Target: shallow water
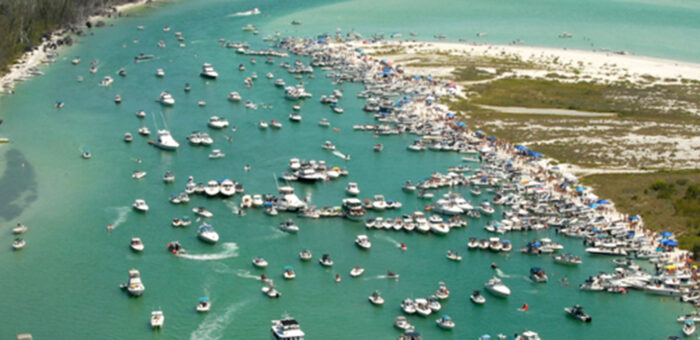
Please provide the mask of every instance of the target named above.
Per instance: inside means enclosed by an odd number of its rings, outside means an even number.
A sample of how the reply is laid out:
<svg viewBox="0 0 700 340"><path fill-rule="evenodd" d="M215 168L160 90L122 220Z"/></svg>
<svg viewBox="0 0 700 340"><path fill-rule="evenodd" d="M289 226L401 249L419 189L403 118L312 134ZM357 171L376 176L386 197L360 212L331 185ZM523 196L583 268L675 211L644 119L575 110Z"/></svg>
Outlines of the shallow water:
<svg viewBox="0 0 700 340"><path fill-rule="evenodd" d="M36 338L158 338L179 339L268 338L269 321L287 313L297 318L310 339L395 338L399 333L392 325L402 298L430 296L443 280L453 291L442 312L452 315L458 327L449 333L434 326L435 317L409 317L426 339L473 339L484 333L514 333L529 327L546 339L591 339L595 338L658 339L681 332L675 315L691 309L674 301L633 292L624 296L580 292L576 286L592 274L613 269L609 259L585 256L582 268L559 267L546 257L495 254L465 250L468 237L486 237L483 218L444 237L389 231L367 231L361 224L339 219L296 220L302 231L295 235L278 232L277 225L289 215L270 217L254 209L239 217L233 213L240 197L227 200L192 197L191 203L174 206L166 198L183 190L188 175L199 181L229 177L245 184L247 193L273 193L290 157L323 160L349 169L351 176L316 185L294 185L299 196L308 196L319 207L339 204L348 181L358 181L363 199L378 193L403 202L402 210L382 212L383 217L394 217L424 208L425 202L400 190L405 179L417 180L461 162L459 155L433 152L410 153L404 148L414 139L410 136L378 137L351 129L354 124L374 122L354 95L361 87L356 84L342 84L344 115L334 114L317 99L335 88L318 70L315 79L303 79L315 97L302 104L303 122L294 125L286 118L293 104L264 76L268 71L292 84L297 81L277 65L249 63L250 58L221 47L216 39L249 40L254 47L265 46L260 37L283 29L285 34L312 34L353 27L365 33L416 30L420 39L440 32L453 37L487 31L492 42L505 42L518 38L538 45L537 36L554 36L563 30L595 36L595 43L651 55L696 60L698 51L693 41L675 44L679 34L668 34L662 46L654 45L651 38L630 38L655 8L670 18L654 17L663 32L696 32L698 23L685 22L698 9L644 2L549 3L461 2L375 2L265 1L256 4L265 14L243 18L226 16L252 7L241 2L211 0L176 3L120 20L62 53L61 61L46 70L45 76L18 86L16 95L0 97L0 133L14 142L6 147L0 190L0 218L6 231L0 234L0 282L0 338L10 338L21 332L32 332ZM222 237L218 245L203 244L196 237L197 221L187 228L171 228L170 219L192 214L191 209L203 204L216 215L210 221ZM488 264L498 262L504 282L515 292L508 300L488 296L485 307L469 303L468 295L495 274ZM163 152L147 144L135 131L141 126L168 128L182 145L177 152ZM210 148L190 147L184 138L193 130L208 131L227 157L209 161ZM118 288L132 267L140 270L147 290L140 299L130 298ZM19 220L29 226L26 249L12 253L9 229ZM563 307L579 302L596 320L589 326L564 317ZM259 281L251 279L264 273L274 279L283 297L272 301L261 295ZM205 126L209 115L225 116L238 130L212 131ZM525 278L531 266L543 266L550 276L549 284L534 284ZM162 308L166 317L165 329L155 332L148 327L149 311ZM254 112L225 99L233 90L261 105ZM222 76L211 82L198 77L203 61L212 63ZM155 100L162 90L171 90L177 102L173 108L162 108ZM548 232L507 235L517 247L534 238L549 236ZM361 251L353 243L356 234L367 233L374 244L370 251ZM212 298L212 311L198 316L194 308L200 295ZM189 253L175 258L164 249L171 240L179 240ZM129 207L135 198L144 198L152 208L146 215L133 212ZM352 158L349 162L319 147L327 139ZM279 119L285 126L280 130L259 130L257 121ZM134 235L142 238L147 250L134 255L127 246ZM559 14L582 8L579 29ZM378 289L387 301L383 307L373 307L366 298ZM621 21L612 10L633 8L641 15ZM582 47L576 40L549 39L542 45ZM579 240L561 239L568 252L584 253ZM336 265L322 269L315 260L323 253L330 253ZM445 260L447 249L458 249L464 258L461 264ZM297 279L285 282L281 276L284 265L294 265ZM134 64L131 59L140 52L156 54L154 61ZM249 263L254 256L264 256L271 265L263 271ZM300 263L297 254L303 248L312 249L314 261ZM367 268L363 277L353 279L347 274L355 264ZM258 38L239 29L249 22L261 28ZM259 77L252 89L245 89L242 80L256 71ZM522 17L523 8L538 8L539 21ZM165 185L160 177L169 169L177 175L175 184ZM603 33L618 25L630 25L616 37ZM187 46L179 49L173 32L182 30ZM107 89L96 85L107 74L116 79ZM134 170L148 171L147 177L137 181L130 177ZM99 60L99 71L93 75L87 71L91 60ZM522 38L508 33L529 22ZM400 280L382 279L388 269L400 274ZM89 148L94 156L89 161L80 158L82 148ZM324 116L339 132L316 124ZM127 130L135 136L130 145L121 140ZM371 151L377 141L386 146L381 154ZM117 92L125 98L120 106L111 102ZM58 98L67 102L62 110L52 108ZM121 66L129 71L126 79L115 75ZM141 108L149 114L141 121L134 114ZM556 283L564 276L572 283L568 288ZM516 310L526 301L531 307L525 314ZM435 16L453 12L437 26ZM166 70L165 78L154 77L157 67ZM79 66L69 64L73 56L83 57ZM288 25L293 18L304 22L300 27ZM189 94L181 90L187 81L193 86ZM396 243L407 243L408 251L397 250ZM165 24L173 27L169 34L160 30ZM336 273L342 275L342 283L332 281ZM198 100L207 100L207 107L197 107ZM491 198L486 192L474 202ZM166 49L155 46L163 38ZM469 199L470 191L459 189Z"/></svg>

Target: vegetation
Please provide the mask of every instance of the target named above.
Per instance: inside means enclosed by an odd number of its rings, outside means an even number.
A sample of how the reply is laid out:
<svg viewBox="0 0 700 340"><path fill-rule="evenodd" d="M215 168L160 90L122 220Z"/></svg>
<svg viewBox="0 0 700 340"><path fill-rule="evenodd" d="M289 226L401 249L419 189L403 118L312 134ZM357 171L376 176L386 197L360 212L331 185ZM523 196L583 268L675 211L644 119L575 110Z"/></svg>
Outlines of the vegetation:
<svg viewBox="0 0 700 340"><path fill-rule="evenodd" d="M681 247L692 251L696 254L700 254L700 170L689 170L685 171L665 171L646 174L606 174L589 176L584 178L584 183L592 186L598 195L613 200L618 210L626 214L641 214L646 224L650 229L661 232L667 230L674 232L677 236Z"/></svg>
<svg viewBox="0 0 700 340"><path fill-rule="evenodd" d="M132 1L134 0L0 0L0 73L6 71L9 64L23 53L30 50L39 43L42 38L55 29L69 26L109 6Z"/></svg>

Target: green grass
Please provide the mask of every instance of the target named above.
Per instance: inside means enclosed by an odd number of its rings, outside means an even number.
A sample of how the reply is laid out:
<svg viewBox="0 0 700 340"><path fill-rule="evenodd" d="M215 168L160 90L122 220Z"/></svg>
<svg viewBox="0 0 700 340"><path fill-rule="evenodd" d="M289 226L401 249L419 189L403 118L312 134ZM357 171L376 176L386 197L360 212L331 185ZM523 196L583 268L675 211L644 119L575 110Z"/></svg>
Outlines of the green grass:
<svg viewBox="0 0 700 340"><path fill-rule="evenodd" d="M648 228L659 232L667 230L674 232L677 236L681 247L692 251L696 254L700 254L700 170L688 170L686 171L665 171L646 174L608 174L594 175L583 178L584 183L592 186L600 197L613 200L620 212L631 215L641 214Z"/></svg>

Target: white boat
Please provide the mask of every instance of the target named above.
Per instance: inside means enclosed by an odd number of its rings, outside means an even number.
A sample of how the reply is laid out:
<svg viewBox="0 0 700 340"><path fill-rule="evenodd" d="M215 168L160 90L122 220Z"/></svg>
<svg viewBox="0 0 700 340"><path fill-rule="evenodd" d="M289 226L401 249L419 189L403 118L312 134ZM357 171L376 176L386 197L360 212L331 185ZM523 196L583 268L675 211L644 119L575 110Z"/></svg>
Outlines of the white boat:
<svg viewBox="0 0 700 340"><path fill-rule="evenodd" d="M122 285L122 288L125 288L130 295L137 297L141 295L145 292L145 287L142 282L139 271L135 269L129 269L129 279L127 284Z"/></svg>
<svg viewBox="0 0 700 340"><path fill-rule="evenodd" d="M203 207L196 207L198 208L193 208L193 212L196 214L205 218L209 218L213 217L213 213L212 213Z"/></svg>
<svg viewBox="0 0 700 340"><path fill-rule="evenodd" d="M201 313L203 312L207 312L210 310L211 306L211 302L208 297L200 297L197 304L196 309L196 311Z"/></svg>
<svg viewBox="0 0 700 340"><path fill-rule="evenodd" d="M627 256L627 251L621 248L598 247L589 247L584 250L590 254L598 255L619 256Z"/></svg>
<svg viewBox="0 0 700 340"><path fill-rule="evenodd" d="M137 110L136 116L139 118L145 118L147 114L146 113L144 110L139 110L138 112Z"/></svg>
<svg viewBox="0 0 700 340"><path fill-rule="evenodd" d="M114 101L116 104L120 104L122 101L122 97L118 94L116 94L114 100Z"/></svg>
<svg viewBox="0 0 700 340"><path fill-rule="evenodd" d="M505 297L509 296L511 294L511 290L505 285L502 282L499 278L495 277L485 283L485 289L496 296Z"/></svg>
<svg viewBox="0 0 700 340"><path fill-rule="evenodd" d="M12 229L12 233L16 235L25 233L28 229L24 224L20 223L19 223L14 227Z"/></svg>
<svg viewBox="0 0 700 340"><path fill-rule="evenodd" d="M329 141L325 141L322 146L323 149L327 150L331 150L331 151L336 149L335 145L331 142Z"/></svg>
<svg viewBox="0 0 700 340"><path fill-rule="evenodd" d="M146 203L143 199L136 199L132 206L135 210L143 212L147 212L149 209L148 205Z"/></svg>
<svg viewBox="0 0 700 340"><path fill-rule="evenodd" d="M321 259L319 259L319 262L322 266L329 267L333 265L333 262L329 254L323 254Z"/></svg>
<svg viewBox="0 0 700 340"><path fill-rule="evenodd" d="M268 263L264 258L260 257L255 257L254 259L253 257L252 263L255 267L262 268L264 268L268 266Z"/></svg>
<svg viewBox="0 0 700 340"><path fill-rule="evenodd" d="M310 250L306 249L304 250L302 250L299 254L300 259L303 261L307 261L312 259L312 254Z"/></svg>
<svg viewBox="0 0 700 340"><path fill-rule="evenodd" d="M171 106L175 104L175 100L171 94L166 91L162 91L160 95L159 94L158 102L165 106Z"/></svg>
<svg viewBox="0 0 700 340"><path fill-rule="evenodd" d="M269 125L268 125L267 121L263 120L262 119L259 123L259 127L262 129L267 129Z"/></svg>
<svg viewBox="0 0 700 340"><path fill-rule="evenodd" d="M159 68L158 70L157 68L156 75L158 77L164 77L165 75L165 74L164 70Z"/></svg>
<svg viewBox="0 0 700 340"><path fill-rule="evenodd" d="M453 329L455 326L455 324L449 315L443 315L441 318L436 320L436 324L441 328L446 329Z"/></svg>
<svg viewBox="0 0 700 340"><path fill-rule="evenodd" d="M157 131L158 137L155 143L155 146L161 149L166 150L172 151L177 149L180 145L172 136L168 130L163 129Z"/></svg>
<svg viewBox="0 0 700 340"><path fill-rule="evenodd" d="M367 235L358 235L355 240L355 244L359 247L364 249L368 249L371 248L371 244L372 245Z"/></svg>
<svg viewBox="0 0 700 340"><path fill-rule="evenodd" d="M347 194L351 196L357 196L360 192L358 184L354 182L349 182L345 190Z"/></svg>
<svg viewBox="0 0 700 340"><path fill-rule="evenodd" d="M99 86L107 86L111 85L114 81L112 77L108 76L105 76L103 80L99 83Z"/></svg>
<svg viewBox="0 0 700 340"><path fill-rule="evenodd" d="M296 196L294 192L294 188L290 186L282 186L284 187L279 187L278 192L277 209L285 211L296 211L301 210L306 208L307 204L297 196Z"/></svg>
<svg viewBox="0 0 700 340"><path fill-rule="evenodd" d="M479 290L475 290L471 296L470 294L470 299L473 303L478 304L480 305L485 303L486 302L486 298L483 296Z"/></svg>
<svg viewBox="0 0 700 340"><path fill-rule="evenodd" d="M211 153L207 156L211 159L216 159L225 157L225 154L219 149L213 149Z"/></svg>
<svg viewBox="0 0 700 340"><path fill-rule="evenodd" d="M282 128L282 123L277 120L274 120L274 119L270 121L270 126L273 128L279 129Z"/></svg>
<svg viewBox="0 0 700 340"><path fill-rule="evenodd" d="M146 126L142 126L142 127L138 129L138 133L141 135L145 136L149 136L150 135L150 131Z"/></svg>
<svg viewBox="0 0 700 340"><path fill-rule="evenodd" d="M493 207L491 206L489 202L484 202L480 205L479 210L480 208L481 212L487 215L492 215L495 211Z"/></svg>
<svg viewBox="0 0 700 340"><path fill-rule="evenodd" d="M202 68L202 72L200 74L201 77L211 79L216 79L218 76L218 72L215 71L212 65L208 63L204 63Z"/></svg>
<svg viewBox="0 0 700 340"><path fill-rule="evenodd" d="M234 91L235 92L230 92L228 96L228 100L235 102L238 102L242 100L242 99L239 93Z"/></svg>
<svg viewBox="0 0 700 340"><path fill-rule="evenodd" d="M584 309L580 305L576 305L570 308L564 308L565 312L570 316L583 322L591 322L592 318L582 310Z"/></svg>
<svg viewBox="0 0 700 340"><path fill-rule="evenodd" d="M694 320L690 319L684 321L684 325L682 330L685 336L691 336L696 330L696 326Z"/></svg>
<svg viewBox="0 0 700 340"><path fill-rule="evenodd" d="M90 159L91 157L91 152L88 150L87 149L83 149L82 154L81 152L81 157L84 159Z"/></svg>
<svg viewBox="0 0 700 340"><path fill-rule="evenodd" d="M150 323L152 328L162 328L164 325L164 321L165 319L162 311L153 311L151 314Z"/></svg>
<svg viewBox="0 0 700 340"><path fill-rule="evenodd" d="M124 141L128 143L132 142L133 138L132 134L128 132L126 132L124 136Z"/></svg>
<svg viewBox="0 0 700 340"><path fill-rule="evenodd" d="M281 320L273 320L271 330L272 328L272 333L271 340L304 340L305 333L301 330L300 326L296 320L292 318L287 317Z"/></svg>
<svg viewBox="0 0 700 340"><path fill-rule="evenodd" d="M415 307L416 311L419 315L426 316L431 315L432 311L429 306L428 303L427 299L423 299L422 298L418 299L415 299Z"/></svg>
<svg viewBox="0 0 700 340"><path fill-rule="evenodd" d="M207 196L212 197L217 196L220 192L220 187L218 182L214 180L210 180L205 188L205 192Z"/></svg>
<svg viewBox="0 0 700 340"><path fill-rule="evenodd" d="M209 243L217 243L219 240L219 236L218 234L211 225L203 224L199 227L198 232L198 238L203 241Z"/></svg>
<svg viewBox="0 0 700 340"><path fill-rule="evenodd" d="M376 291L368 298L371 303L375 305L383 305L385 301L384 300L380 295L378 291Z"/></svg>
<svg viewBox="0 0 700 340"><path fill-rule="evenodd" d="M212 128L218 129L222 129L227 127L229 126L229 122L225 119L217 116L211 116L208 122L208 126Z"/></svg>
<svg viewBox="0 0 700 340"><path fill-rule="evenodd" d="M449 233L450 227L445 223L434 223L430 224L430 230L434 233L440 235L444 235L448 233Z"/></svg>
<svg viewBox="0 0 700 340"><path fill-rule="evenodd" d="M236 191L235 184L232 180L228 179L225 179L221 182L220 187L220 194L221 194L227 197L231 197L231 196L235 195Z"/></svg>
<svg viewBox="0 0 700 340"><path fill-rule="evenodd" d="M256 194L252 196L252 201L251 203L253 207L259 207L263 206L264 202L262 195L258 194Z"/></svg>
<svg viewBox="0 0 700 340"><path fill-rule="evenodd" d="M416 313L416 309L414 300L410 299L406 299L401 302L401 307L405 314L414 314Z"/></svg>
<svg viewBox="0 0 700 340"><path fill-rule="evenodd" d="M21 249L26 245L26 241L24 239L20 238L15 238L13 241L12 246L13 250L17 250Z"/></svg>
<svg viewBox="0 0 700 340"><path fill-rule="evenodd" d="M364 273L365 269L359 266L356 266L351 269L350 274L351 277L358 277L362 275Z"/></svg>
<svg viewBox="0 0 700 340"><path fill-rule="evenodd" d="M293 219L289 219L279 224L280 225L280 229L287 232L292 233L296 233L299 231L299 227L295 225Z"/></svg>
<svg viewBox="0 0 700 340"><path fill-rule="evenodd" d="M131 239L130 246L131 249L136 252L140 252L144 250L144 244L143 244L141 239L137 237L135 237Z"/></svg>
<svg viewBox="0 0 700 340"><path fill-rule="evenodd" d="M460 262L458 261L462 261L462 258L459 254L459 252L453 252L450 250L448 250L446 257L450 260Z"/></svg>
<svg viewBox="0 0 700 340"><path fill-rule="evenodd" d="M163 177L163 181L167 183L171 183L175 181L175 177L174 173L170 171L166 171L166 172Z"/></svg>
<svg viewBox="0 0 700 340"><path fill-rule="evenodd" d="M290 280L295 278L296 276L292 266L285 266L283 269L283 278L287 280Z"/></svg>
<svg viewBox="0 0 700 340"><path fill-rule="evenodd" d="M71 60L71 62L74 66L75 65L79 64L81 60L80 57L75 57L75 58Z"/></svg>
<svg viewBox="0 0 700 340"><path fill-rule="evenodd" d="M300 122L302 120L302 116L300 114L296 113L290 113L289 117L290 121L295 122Z"/></svg>

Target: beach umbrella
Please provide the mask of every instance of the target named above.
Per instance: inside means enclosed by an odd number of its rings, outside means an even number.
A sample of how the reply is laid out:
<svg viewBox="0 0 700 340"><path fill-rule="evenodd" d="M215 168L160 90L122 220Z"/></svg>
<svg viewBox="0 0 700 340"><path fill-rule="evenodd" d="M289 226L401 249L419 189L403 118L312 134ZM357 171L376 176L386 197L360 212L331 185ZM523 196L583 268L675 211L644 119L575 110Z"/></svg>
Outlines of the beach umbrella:
<svg viewBox="0 0 700 340"><path fill-rule="evenodd" d="M677 247L678 245L678 243L677 242L673 240L669 240L666 244L668 246L673 247Z"/></svg>
<svg viewBox="0 0 700 340"><path fill-rule="evenodd" d="M457 125L461 127L466 127L467 125L467 124L461 121L457 122Z"/></svg>
<svg viewBox="0 0 700 340"><path fill-rule="evenodd" d="M602 204L610 204L610 202L604 199L600 200L599 200L595 203Z"/></svg>
<svg viewBox="0 0 700 340"><path fill-rule="evenodd" d="M452 113L448 113L445 115L449 118L453 118L456 116Z"/></svg>
<svg viewBox="0 0 700 340"><path fill-rule="evenodd" d="M491 140L497 140L497 137L493 136L488 136L488 138L486 139Z"/></svg>
<svg viewBox="0 0 700 340"><path fill-rule="evenodd" d="M628 219L632 221L636 220L639 220L639 217L635 215L636 216L632 216Z"/></svg>
<svg viewBox="0 0 700 340"><path fill-rule="evenodd" d="M528 148L525 147L521 145L516 145L515 148L516 149L520 151L524 151L524 152L528 151Z"/></svg>
<svg viewBox="0 0 700 340"><path fill-rule="evenodd" d="M599 205L595 203L593 203L589 204L589 207L592 208L598 208L599 206Z"/></svg>
<svg viewBox="0 0 700 340"><path fill-rule="evenodd" d="M578 192L582 192L585 191L585 188L579 186L579 187L576 188L577 193Z"/></svg>
<svg viewBox="0 0 700 340"><path fill-rule="evenodd" d="M668 237L672 236L672 233L668 231L665 231L660 234L664 237Z"/></svg>
<svg viewBox="0 0 700 340"><path fill-rule="evenodd" d="M636 233L633 231L631 231L627 233L627 236L635 236Z"/></svg>

